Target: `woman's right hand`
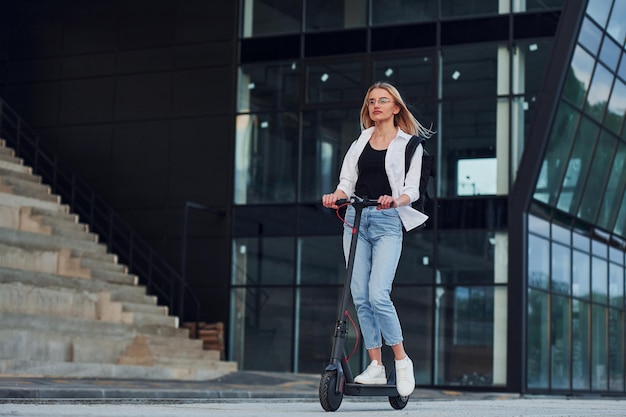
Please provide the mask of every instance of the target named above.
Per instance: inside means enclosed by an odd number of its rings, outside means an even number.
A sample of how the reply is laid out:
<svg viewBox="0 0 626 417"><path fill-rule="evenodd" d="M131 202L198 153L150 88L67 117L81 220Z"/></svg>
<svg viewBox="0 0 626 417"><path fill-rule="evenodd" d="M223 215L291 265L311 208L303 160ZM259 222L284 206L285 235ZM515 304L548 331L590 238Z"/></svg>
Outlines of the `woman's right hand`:
<svg viewBox="0 0 626 417"><path fill-rule="evenodd" d="M344 192L338 190L333 193L323 195L322 198L322 203L324 207L328 208L337 209L336 201L342 199L347 199L347 197Z"/></svg>

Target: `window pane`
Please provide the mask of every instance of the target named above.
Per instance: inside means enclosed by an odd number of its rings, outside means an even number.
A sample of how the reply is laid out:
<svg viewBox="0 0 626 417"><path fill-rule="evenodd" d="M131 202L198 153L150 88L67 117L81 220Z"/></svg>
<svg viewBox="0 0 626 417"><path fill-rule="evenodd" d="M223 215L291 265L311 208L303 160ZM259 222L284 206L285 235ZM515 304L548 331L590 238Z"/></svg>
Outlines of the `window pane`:
<svg viewBox="0 0 626 417"><path fill-rule="evenodd" d="M244 0L242 6L242 37L250 37L262 35L272 35L286 33L293 33L301 31L302 8L302 1L280 0Z"/></svg>
<svg viewBox="0 0 626 417"><path fill-rule="evenodd" d="M233 258L233 285L291 285L295 284L294 276L295 256L293 237L260 237L258 238L240 238L235 240Z"/></svg>
<svg viewBox="0 0 626 417"><path fill-rule="evenodd" d="M613 2L612 0L599 0L594 1L588 1L586 13L591 17L602 27L606 25L611 6Z"/></svg>
<svg viewBox="0 0 626 417"><path fill-rule="evenodd" d="M497 93L498 44L487 44L487 45L444 48L442 52L442 93L444 98L463 96L495 97Z"/></svg>
<svg viewBox="0 0 626 417"><path fill-rule="evenodd" d="M579 117L579 113L570 106L564 102L561 101L552 130L545 156L535 190L534 198L550 205L554 205L557 199L560 186L563 177L567 166L566 162L573 139L575 130L578 124Z"/></svg>
<svg viewBox="0 0 626 417"><path fill-rule="evenodd" d="M610 99L608 104L607 111L605 118L605 127L618 134L623 123L626 112L626 84L620 80L616 79Z"/></svg>
<svg viewBox="0 0 626 417"><path fill-rule="evenodd" d="M344 155L350 144L360 135L359 122L359 108L346 109L323 110L303 113L301 183L299 189L300 194L299 198L301 202L319 202L323 194L334 191L339 181L339 173Z"/></svg>
<svg viewBox="0 0 626 417"><path fill-rule="evenodd" d="M300 301L298 323L299 334L298 339L298 372L316 374L320 373L328 363L331 347L333 333L338 313L337 308L341 293L338 287L305 287L297 289ZM356 331L350 324L349 329L345 342L346 348L350 352L356 341ZM362 361L360 348L350 359L352 369L359 369ZM356 314L352 308L349 311L350 316L354 318Z"/></svg>
<svg viewBox="0 0 626 417"><path fill-rule="evenodd" d="M619 206L619 213L618 213L613 232L620 236L626 236L626 193L624 193L621 202Z"/></svg>
<svg viewBox="0 0 626 417"><path fill-rule="evenodd" d="M549 348L548 328L549 318L549 309L548 294L542 291L528 289L528 328L527 333L528 337L527 344L527 384L528 388L548 388L548 378L549 360L548 356Z"/></svg>
<svg viewBox="0 0 626 417"><path fill-rule="evenodd" d="M609 301L610 305L617 308L622 309L624 308L624 268L620 265L613 263L609 263Z"/></svg>
<svg viewBox="0 0 626 417"><path fill-rule="evenodd" d="M543 219L532 215L528 215L529 231L535 234L546 237L550 237L550 223Z"/></svg>
<svg viewBox="0 0 626 417"><path fill-rule="evenodd" d="M603 120L604 111L606 107L613 80L613 74L602 65L597 65L593 78L585 103L584 110L594 118L599 121Z"/></svg>
<svg viewBox="0 0 626 417"><path fill-rule="evenodd" d="M592 259L592 300L606 305L608 301L608 280L607 261L594 256Z"/></svg>
<svg viewBox="0 0 626 417"><path fill-rule="evenodd" d="M376 26L380 25L421 22L436 19L437 15L437 0L376 0L371 2L372 12L372 25Z"/></svg>
<svg viewBox="0 0 626 417"><path fill-rule="evenodd" d="M572 292L575 297L578 297L588 299L590 295L590 259L589 254L574 250L572 261Z"/></svg>
<svg viewBox="0 0 626 417"><path fill-rule="evenodd" d="M422 232L418 233L410 233L404 235L402 254L398 266L394 283L399 284L432 284L434 273L433 238L433 233L429 232Z"/></svg>
<svg viewBox="0 0 626 417"><path fill-rule="evenodd" d="M570 350L569 346L570 340L570 305L569 298L552 295L551 312L551 386L552 389L570 389Z"/></svg>
<svg viewBox="0 0 626 417"><path fill-rule="evenodd" d="M295 202L296 188L299 126L297 114L287 113L269 113L264 114L238 115L236 123L235 178L235 191L234 200L236 204L281 203Z"/></svg>
<svg viewBox="0 0 626 417"><path fill-rule="evenodd" d="M582 193L582 189L581 185L585 179L590 165L591 155L590 149L594 148L599 127L583 116L569 161L567 165L567 170L563 179L561 193L557 205L560 210L573 214L575 213Z"/></svg>
<svg viewBox="0 0 626 417"><path fill-rule="evenodd" d="M528 242L528 275L529 285L540 288L548 288L550 281L550 248L549 241L546 239L540 238L534 235L529 235Z"/></svg>
<svg viewBox="0 0 626 417"><path fill-rule="evenodd" d="M562 7L564 0L525 0L525 9L521 10L514 10L517 11L525 11L540 10L558 8ZM515 6L519 2L514 2Z"/></svg>
<svg viewBox="0 0 626 417"><path fill-rule="evenodd" d="M610 309L609 312L609 390L619 392L624 390L624 374L623 370L624 362L624 358L623 354L624 350L624 335L623 312L615 309Z"/></svg>
<svg viewBox="0 0 626 417"><path fill-rule="evenodd" d="M248 65L240 67L239 71L238 112L250 112L274 110L297 107L299 103L299 69L295 62L277 63L258 65Z"/></svg>
<svg viewBox="0 0 626 417"><path fill-rule="evenodd" d="M438 328L434 330L438 336L436 356L437 366L436 383L446 385L458 385L491 386L493 381L494 323L494 287L462 287L450 288L438 287L436 296L438 301L436 312L437 316L436 321Z"/></svg>
<svg viewBox="0 0 626 417"><path fill-rule="evenodd" d="M456 0L447 0L441 2L441 11L442 17L469 16L476 15L497 14L499 10L498 6L499 4L499 0L484 0L478 1Z"/></svg>
<svg viewBox="0 0 626 417"><path fill-rule="evenodd" d="M436 249L438 253L438 263L437 268L441 278L441 282L448 283L494 283L494 255L495 247L490 238L493 237L491 233L466 231L467 232L440 232Z"/></svg>
<svg viewBox="0 0 626 417"><path fill-rule="evenodd" d="M417 101L417 99L432 98L436 97L436 85L434 69L436 61L431 55L427 55L401 59L387 59L374 62L374 79L389 82L398 88L405 102L410 103ZM426 125L430 124L425 122Z"/></svg>
<svg viewBox="0 0 626 417"><path fill-rule="evenodd" d="M626 144L620 143L615 154L610 172L608 184L601 204L597 222L600 227L608 230L612 229L614 220L620 207L621 196L626 182L626 175L623 174L626 172Z"/></svg>
<svg viewBox="0 0 626 417"><path fill-rule="evenodd" d="M606 189L606 184L610 171L606 168L611 166L615 153L614 153L617 143L617 139L613 136L603 131L599 139L591 165L584 192L578 212L578 217L591 223L595 223L599 206L603 200L603 194Z"/></svg>
<svg viewBox="0 0 626 417"><path fill-rule="evenodd" d="M591 366L592 372L592 390L607 390L608 386L608 372L607 341L607 309L602 306L593 305L592 308L592 360Z"/></svg>
<svg viewBox="0 0 626 417"><path fill-rule="evenodd" d="M300 253L300 283L304 285L327 285L342 284L345 277L346 265L343 252L341 236L341 232L339 230L336 236L312 237L308 237L300 238L301 246Z"/></svg>
<svg viewBox="0 0 626 417"><path fill-rule="evenodd" d="M571 251L569 247L560 244L552 243L552 254L551 258L552 268L551 274L552 282L552 291L564 294L570 294L571 288L570 279L571 281Z"/></svg>
<svg viewBox="0 0 626 417"><path fill-rule="evenodd" d="M312 65L307 68L307 103L322 103L343 102L352 105L359 105L363 102L366 90L363 80L363 64L359 62L345 63L318 65ZM356 120L358 127L358 119L359 115L357 113Z"/></svg>
<svg viewBox="0 0 626 417"><path fill-rule="evenodd" d="M366 20L366 15L367 1L363 0L358 1L344 0L306 0L306 14L305 19L307 31L312 31L328 29L344 29L365 26Z"/></svg>
<svg viewBox="0 0 626 417"><path fill-rule="evenodd" d="M581 48L577 45L566 80L564 88L563 96L568 99L578 107L582 106L585 95L590 83L591 77L595 62L593 57Z"/></svg>
<svg viewBox="0 0 626 417"><path fill-rule="evenodd" d="M551 223L551 229L552 233L551 237L554 241L562 243L568 246L571 244L571 232L570 230L555 223Z"/></svg>
<svg viewBox="0 0 626 417"><path fill-rule="evenodd" d="M624 43L626 35L626 22L623 17L626 16L626 2L618 0L615 0L613 6L607 29L608 33L614 38L615 38L620 45Z"/></svg>
<svg viewBox="0 0 626 417"><path fill-rule="evenodd" d="M232 327L233 336L232 360L236 361L241 369L278 372L288 372L292 370L292 355L283 353L292 351L293 337L293 289L248 287L250 288L235 288L232 293L232 311L231 316L234 320ZM288 317L284 320L276 320L281 317Z"/></svg>
<svg viewBox="0 0 626 417"><path fill-rule="evenodd" d="M496 117L497 100L492 100L458 100L442 103L442 126L445 126L445 134L441 138L442 145L441 154L441 167L438 167L439 183L442 195L446 197L457 197L459 192L458 176L459 162L468 159L477 160L481 158L496 158ZM493 175L476 172L476 180L484 181L488 184L494 184L496 179Z"/></svg>
<svg viewBox="0 0 626 417"><path fill-rule="evenodd" d="M622 47L618 45L609 37L605 37L602 46L600 53L600 59L606 66L614 71L617 67L622 50Z"/></svg>
<svg viewBox="0 0 626 417"><path fill-rule="evenodd" d="M587 17L585 17L582 26L579 36L578 41L581 45L585 46L593 55L596 55L599 49L600 43L602 39L602 30L591 20Z"/></svg>
<svg viewBox="0 0 626 417"><path fill-rule="evenodd" d="M417 384L432 384L431 372L433 355L432 350L433 320L432 316L434 311L432 287L413 286L409 287L404 286L395 288L392 294L392 298L402 325L405 347L414 364L414 371Z"/></svg>
<svg viewBox="0 0 626 417"><path fill-rule="evenodd" d="M572 373L573 389L584 389L588 390L590 388L589 359L589 304L575 299L572 302Z"/></svg>

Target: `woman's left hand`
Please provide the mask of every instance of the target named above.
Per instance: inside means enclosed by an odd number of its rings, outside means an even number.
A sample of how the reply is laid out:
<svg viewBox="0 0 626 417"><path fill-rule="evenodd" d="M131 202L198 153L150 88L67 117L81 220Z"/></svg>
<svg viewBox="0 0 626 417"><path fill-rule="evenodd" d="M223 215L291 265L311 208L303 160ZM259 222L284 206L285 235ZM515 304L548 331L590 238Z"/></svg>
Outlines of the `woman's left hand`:
<svg viewBox="0 0 626 417"><path fill-rule="evenodd" d="M384 195L379 197L378 201L379 205L377 207L378 210L393 208L398 206L398 204L396 200L392 197L387 195Z"/></svg>

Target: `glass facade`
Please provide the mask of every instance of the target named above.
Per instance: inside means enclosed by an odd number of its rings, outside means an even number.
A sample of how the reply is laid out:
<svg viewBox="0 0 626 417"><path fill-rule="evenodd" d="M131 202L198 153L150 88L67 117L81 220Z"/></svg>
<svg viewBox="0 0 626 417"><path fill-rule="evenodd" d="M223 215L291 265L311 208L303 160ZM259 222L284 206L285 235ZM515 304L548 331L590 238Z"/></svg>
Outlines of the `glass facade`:
<svg viewBox="0 0 626 417"><path fill-rule="evenodd" d="M527 389L538 391L557 391L624 392L624 317L625 241L626 133L623 126L626 113L626 74L620 71L626 61L626 24L623 18L626 9L624 1L588 1L573 53L566 71L566 77L552 125L528 215L527 281L528 287L527 321Z"/></svg>
<svg viewBox="0 0 626 417"><path fill-rule="evenodd" d="M601 25L602 9L586 14L560 99L526 219L524 302L527 326L519 328L518 317L510 317L511 287L507 197L514 186L537 114L563 1L525 1L362 0L322 1L243 0L241 4L236 127L229 355L242 369L319 373L327 363L345 267L341 246L341 220L320 205L321 195L334 190L345 151L360 133L358 117L364 92L374 81L385 80L397 86L419 121L437 132L426 146L437 158L437 179L433 182L431 216L426 229L406 235L392 296L402 322L407 350L414 360L417 385L507 389L511 383L510 332L523 332L526 354L524 362L525 391L624 391L624 236L626 232L624 98L623 22L612 17L621 6L611 4ZM361 344L352 353L350 361L357 370L367 363ZM359 325L352 310L348 348L352 351Z"/></svg>

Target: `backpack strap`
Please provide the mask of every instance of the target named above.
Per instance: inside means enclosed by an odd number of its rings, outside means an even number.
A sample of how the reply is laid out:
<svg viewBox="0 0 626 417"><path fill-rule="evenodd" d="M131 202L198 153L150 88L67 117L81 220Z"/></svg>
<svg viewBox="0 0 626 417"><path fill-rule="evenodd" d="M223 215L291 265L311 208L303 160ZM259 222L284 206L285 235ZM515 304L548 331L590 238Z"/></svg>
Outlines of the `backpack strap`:
<svg viewBox="0 0 626 417"><path fill-rule="evenodd" d="M416 150L419 145L425 143L425 138L419 136L413 135L406 146L405 151L405 176L409 169L411 160Z"/></svg>

